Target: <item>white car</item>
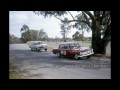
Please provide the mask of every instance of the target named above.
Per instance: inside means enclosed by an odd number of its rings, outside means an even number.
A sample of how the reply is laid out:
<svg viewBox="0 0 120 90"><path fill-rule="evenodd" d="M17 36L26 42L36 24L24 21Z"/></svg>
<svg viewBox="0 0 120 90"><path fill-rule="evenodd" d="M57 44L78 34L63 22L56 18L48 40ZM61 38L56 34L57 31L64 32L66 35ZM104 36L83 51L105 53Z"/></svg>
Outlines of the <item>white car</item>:
<svg viewBox="0 0 120 90"><path fill-rule="evenodd" d="M47 44L43 44L43 42L41 41L34 41L30 46L29 44L29 48L31 48L31 50L35 50L38 51L43 50L47 51Z"/></svg>

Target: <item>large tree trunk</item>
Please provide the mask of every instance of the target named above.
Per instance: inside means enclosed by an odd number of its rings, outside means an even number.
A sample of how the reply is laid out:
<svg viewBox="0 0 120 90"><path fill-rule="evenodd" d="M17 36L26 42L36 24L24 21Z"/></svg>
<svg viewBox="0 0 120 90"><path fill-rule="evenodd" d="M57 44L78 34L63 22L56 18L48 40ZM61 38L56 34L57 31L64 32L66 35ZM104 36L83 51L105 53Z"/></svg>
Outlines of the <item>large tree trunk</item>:
<svg viewBox="0 0 120 90"><path fill-rule="evenodd" d="M109 25L106 30L105 32L105 36L103 38L101 42L101 54L104 54L105 56L106 52L106 48L111 39L110 34L111 36L111 25Z"/></svg>
<svg viewBox="0 0 120 90"><path fill-rule="evenodd" d="M100 25L99 21L93 21L92 32L92 47L95 54L104 54L105 56L106 52L106 47L110 41L110 37L111 31L110 33L111 27L112 26L108 26L108 27L105 32L105 36L101 39L101 34Z"/></svg>
<svg viewBox="0 0 120 90"><path fill-rule="evenodd" d="M108 43L109 42L104 42L106 43L102 43L100 48L101 48L100 54L101 54L105 55L106 53L106 47Z"/></svg>
<svg viewBox="0 0 120 90"><path fill-rule="evenodd" d="M95 54L99 54L98 53L100 54L103 47L101 47L101 37L100 26L99 22L95 20L94 22L93 20L92 31L92 47Z"/></svg>

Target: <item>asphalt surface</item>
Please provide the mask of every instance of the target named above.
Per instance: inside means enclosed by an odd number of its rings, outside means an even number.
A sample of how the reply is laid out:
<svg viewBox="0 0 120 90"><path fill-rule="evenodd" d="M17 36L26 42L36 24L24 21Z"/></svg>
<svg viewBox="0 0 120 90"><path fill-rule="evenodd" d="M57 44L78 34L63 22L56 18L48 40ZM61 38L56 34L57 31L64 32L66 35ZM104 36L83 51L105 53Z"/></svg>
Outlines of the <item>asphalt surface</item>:
<svg viewBox="0 0 120 90"><path fill-rule="evenodd" d="M45 52L45 51L38 52L34 51L31 51L28 45L22 44L10 44L9 48L10 50L10 56L9 54L10 59L10 63L18 67L28 78L33 79L111 79L111 61L110 59L100 58L98 61L98 58L94 57L92 57L88 59L80 60L76 60L72 58L70 58L60 57L60 58L55 55L50 51Z"/></svg>

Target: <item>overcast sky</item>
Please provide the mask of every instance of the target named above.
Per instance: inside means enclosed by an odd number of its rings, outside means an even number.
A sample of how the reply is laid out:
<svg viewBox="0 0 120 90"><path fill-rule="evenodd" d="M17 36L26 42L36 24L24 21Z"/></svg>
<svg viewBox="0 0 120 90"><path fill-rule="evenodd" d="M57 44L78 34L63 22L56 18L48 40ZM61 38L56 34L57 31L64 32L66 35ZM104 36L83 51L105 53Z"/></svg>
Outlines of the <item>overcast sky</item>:
<svg viewBox="0 0 120 90"><path fill-rule="evenodd" d="M30 29L41 30L39 29L44 29L44 30L48 35L48 37L52 37L55 38L56 36L61 38L62 36L60 32L61 31L60 26L60 20L57 19L53 17L49 18L50 17L44 18L44 16L38 15L40 16L36 15L34 15L36 14L32 12L34 11L10 11L9 14L9 22L10 22L9 24L10 30L9 30L11 34L13 34L18 37L22 37L21 36L20 30L24 24L28 25ZM67 37L73 38L72 37L72 35L77 31L79 30L71 28L70 32ZM91 32L87 33L89 32L85 32L84 36L88 37L91 36ZM71 13L75 16L77 13L78 12L72 11ZM70 15L66 15L65 17L69 17L67 18L72 19ZM63 18L62 16L61 18Z"/></svg>

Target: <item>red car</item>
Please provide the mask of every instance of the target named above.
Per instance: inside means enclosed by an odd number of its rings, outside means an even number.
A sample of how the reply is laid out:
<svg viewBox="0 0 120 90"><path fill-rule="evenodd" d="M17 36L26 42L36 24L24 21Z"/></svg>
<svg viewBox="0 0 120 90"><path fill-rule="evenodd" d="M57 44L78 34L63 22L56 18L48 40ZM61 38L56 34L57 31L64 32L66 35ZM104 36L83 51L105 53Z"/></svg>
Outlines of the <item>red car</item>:
<svg viewBox="0 0 120 90"><path fill-rule="evenodd" d="M53 49L52 51L54 55L55 54L59 57L64 56L68 57L72 57L76 59L79 59L81 57L85 57L89 58L93 53L94 55L93 49L91 48L86 47L82 47L78 44L80 43L70 42L65 42L67 43L60 44L58 48L57 49Z"/></svg>

